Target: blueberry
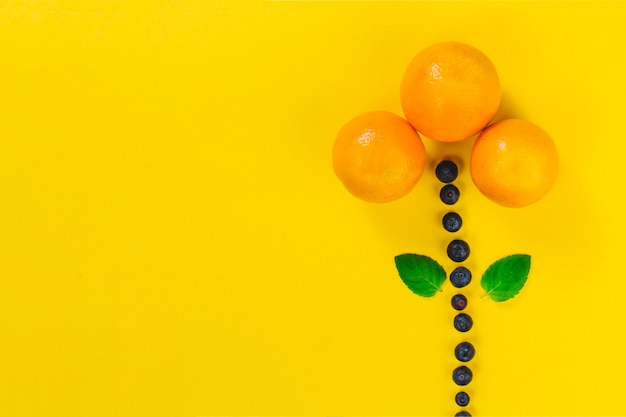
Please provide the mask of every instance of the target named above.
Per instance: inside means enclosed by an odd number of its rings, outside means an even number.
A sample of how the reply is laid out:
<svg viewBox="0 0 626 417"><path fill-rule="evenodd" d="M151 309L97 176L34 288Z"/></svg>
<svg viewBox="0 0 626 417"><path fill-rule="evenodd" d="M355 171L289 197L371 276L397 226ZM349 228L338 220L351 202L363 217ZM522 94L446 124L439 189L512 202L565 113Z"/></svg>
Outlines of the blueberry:
<svg viewBox="0 0 626 417"><path fill-rule="evenodd" d="M468 405L470 401L470 397L469 396L466 392L462 391L456 394L455 399L456 404L462 407L466 406Z"/></svg>
<svg viewBox="0 0 626 417"><path fill-rule="evenodd" d="M440 193L440 198L444 203L448 205L452 205L456 203L459 199L460 193L459 189L455 186L451 184L447 184L441 188Z"/></svg>
<svg viewBox="0 0 626 417"><path fill-rule="evenodd" d="M473 325L473 321L471 317L467 314L463 313L459 313L454 319L454 328L460 332L465 332L469 331L472 327Z"/></svg>
<svg viewBox="0 0 626 417"><path fill-rule="evenodd" d="M453 372L453 381L458 385L462 386L467 385L472 381L473 375L471 370L467 366L463 365L456 368Z"/></svg>
<svg viewBox="0 0 626 417"><path fill-rule="evenodd" d="M456 179L458 175L458 169L457 165L453 162L449 160L443 160L437 165L436 170L436 175L439 180L444 183L450 183Z"/></svg>
<svg viewBox="0 0 626 417"><path fill-rule="evenodd" d="M456 359L462 362L468 362L474 357L475 353L475 348L471 343L467 342L461 342L456 346L455 351L455 355Z"/></svg>
<svg viewBox="0 0 626 417"><path fill-rule="evenodd" d="M463 410L455 414L455 417L472 417L470 413L466 411Z"/></svg>
<svg viewBox="0 0 626 417"><path fill-rule="evenodd" d="M462 262L467 259L470 253L470 249L468 244L465 241L456 239L449 243L447 250L447 253L450 259L456 262Z"/></svg>
<svg viewBox="0 0 626 417"><path fill-rule="evenodd" d="M460 229L462 225L462 221L461 216L457 213L453 212L449 212L443 216L442 222L445 230L449 232L456 232Z"/></svg>
<svg viewBox="0 0 626 417"><path fill-rule="evenodd" d="M472 276L471 271L464 267L457 267L451 272L450 277L450 281L455 288L461 288L467 286L471 281Z"/></svg>
<svg viewBox="0 0 626 417"><path fill-rule="evenodd" d="M467 305L467 299L464 295L460 294L457 294L452 297L451 304L454 309L459 311L465 309Z"/></svg>

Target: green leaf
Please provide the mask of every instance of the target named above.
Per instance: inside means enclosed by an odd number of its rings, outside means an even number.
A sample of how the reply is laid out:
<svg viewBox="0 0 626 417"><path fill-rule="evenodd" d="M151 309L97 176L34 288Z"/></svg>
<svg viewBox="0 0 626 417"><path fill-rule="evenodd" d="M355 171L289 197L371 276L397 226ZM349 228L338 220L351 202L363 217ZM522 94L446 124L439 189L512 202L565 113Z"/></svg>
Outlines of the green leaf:
<svg viewBox="0 0 626 417"><path fill-rule="evenodd" d="M530 269L531 256L523 254L517 254L505 257L493 263L484 273L481 280L481 286L486 291L486 295L496 302L505 301L517 295L524 286L527 280Z"/></svg>
<svg viewBox="0 0 626 417"><path fill-rule="evenodd" d="M395 263L401 279L408 288L415 294L425 297L432 297L438 292L445 281L446 277L445 269L434 260L424 255L410 254L403 254L395 257Z"/></svg>

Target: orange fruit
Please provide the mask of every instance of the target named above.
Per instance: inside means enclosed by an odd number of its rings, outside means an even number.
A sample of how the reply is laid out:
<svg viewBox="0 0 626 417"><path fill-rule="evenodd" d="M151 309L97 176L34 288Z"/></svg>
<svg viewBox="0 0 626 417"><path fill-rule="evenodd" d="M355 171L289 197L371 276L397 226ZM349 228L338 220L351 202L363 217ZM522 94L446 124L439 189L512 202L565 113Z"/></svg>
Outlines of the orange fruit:
<svg viewBox="0 0 626 417"><path fill-rule="evenodd" d="M364 201L380 203L393 201L409 193L414 187L423 173L425 162L425 149L420 136L406 120L392 113L384 111L374 111L357 116L345 124L338 133L332 149L333 168L336 175L350 193Z"/></svg>
<svg viewBox="0 0 626 417"><path fill-rule="evenodd" d="M443 142L455 142L471 137L484 128L492 119L499 107L501 98L501 90L498 75L494 65L484 53L469 45L458 42L443 42L429 46L417 54L409 64L401 83L401 103L404 114L410 123L421 133L431 139Z"/></svg>
<svg viewBox="0 0 626 417"><path fill-rule="evenodd" d="M486 197L503 206L510 207L522 207L534 203L546 195L556 181L558 169L558 155L556 147L550 136L541 128L528 121L516 119L507 119L492 124L481 133L475 142L471 153L470 168L471 177L476 186Z"/></svg>

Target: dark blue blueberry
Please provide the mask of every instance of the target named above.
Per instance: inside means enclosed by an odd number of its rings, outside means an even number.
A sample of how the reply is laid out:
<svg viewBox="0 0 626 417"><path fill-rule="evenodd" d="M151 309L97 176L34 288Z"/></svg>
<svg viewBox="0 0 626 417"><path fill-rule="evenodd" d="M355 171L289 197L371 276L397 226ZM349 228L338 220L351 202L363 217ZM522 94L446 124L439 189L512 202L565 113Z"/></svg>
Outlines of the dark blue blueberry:
<svg viewBox="0 0 626 417"><path fill-rule="evenodd" d="M466 411L462 410L464 411L460 411L454 415L456 416L454 417L472 417L470 413Z"/></svg>
<svg viewBox="0 0 626 417"><path fill-rule="evenodd" d="M467 342L461 342L456 346L455 351L455 355L456 359L462 362L468 362L474 357L475 353L475 348L471 343Z"/></svg>
<svg viewBox="0 0 626 417"><path fill-rule="evenodd" d="M447 184L441 188L440 193L440 198L444 203L448 205L452 205L456 203L459 199L460 193L459 189L455 186L451 184Z"/></svg>
<svg viewBox="0 0 626 417"><path fill-rule="evenodd" d="M472 327L473 325L473 321L471 317L467 314L463 313L459 313L454 319L454 328L460 332L465 332L469 331Z"/></svg>
<svg viewBox="0 0 626 417"><path fill-rule="evenodd" d="M453 372L452 376L454 382L458 385L463 386L467 385L472 381L473 375L471 370L467 366L463 365L456 368Z"/></svg>
<svg viewBox="0 0 626 417"><path fill-rule="evenodd" d="M462 391L456 394L455 399L456 404L462 407L464 407L468 405L470 401L470 397L469 396L466 392Z"/></svg>
<svg viewBox="0 0 626 417"><path fill-rule="evenodd" d="M453 162L449 160L443 160L437 165L436 170L436 175L439 180L444 183L451 183L457 178L458 174L458 169L457 165Z"/></svg>
<svg viewBox="0 0 626 417"><path fill-rule="evenodd" d="M447 250L447 253L450 259L456 262L462 262L466 260L470 254L470 250L469 246L465 241L456 239L449 243Z"/></svg>
<svg viewBox="0 0 626 417"><path fill-rule="evenodd" d="M445 230L449 232L456 232L460 229L462 225L462 221L461 216L457 213L453 212L449 212L443 216L442 222Z"/></svg>
<svg viewBox="0 0 626 417"><path fill-rule="evenodd" d="M471 271L464 267L457 267L451 272L450 277L450 281L455 288L461 288L467 286L471 281L472 276Z"/></svg>
<svg viewBox="0 0 626 417"><path fill-rule="evenodd" d="M467 299L464 295L460 294L457 294L452 297L451 304L454 309L459 311L465 309L467 305Z"/></svg>

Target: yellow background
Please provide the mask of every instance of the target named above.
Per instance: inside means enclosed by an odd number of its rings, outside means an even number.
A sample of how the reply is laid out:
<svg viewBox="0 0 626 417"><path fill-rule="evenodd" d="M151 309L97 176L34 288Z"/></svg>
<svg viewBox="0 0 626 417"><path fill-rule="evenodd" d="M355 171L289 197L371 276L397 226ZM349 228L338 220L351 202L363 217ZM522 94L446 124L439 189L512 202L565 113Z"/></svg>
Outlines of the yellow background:
<svg viewBox="0 0 626 417"><path fill-rule="evenodd" d="M453 346L465 338L452 328L451 284L431 300L411 295L397 276L392 257L403 252L423 253L440 261L449 272L453 266L444 253L449 237L439 223L446 208L439 200L434 165L446 156L459 162L461 199L457 207L466 222L458 236L470 242L474 279L467 290L475 326L466 336L477 347L469 410L474 416L625 415L624 272L624 181L626 65L623 46L626 5L621 2L251 2L183 0L135 1L3 0L0 11L0 416L418 415L454 415ZM421 181L409 196L392 204L372 205L352 198L333 175L329 153L337 130L354 115L377 108L401 114L398 89L405 66L420 49L440 40L458 40L477 46L494 61L503 85L503 104L496 118L517 117L531 120L552 134L561 155L560 177L551 194L535 205L519 210L500 208L479 194L468 175L468 159L472 141L440 146L425 138L429 161ZM533 264L528 284L518 297L500 305L480 297L479 275L496 259L517 252L532 254Z"/></svg>

